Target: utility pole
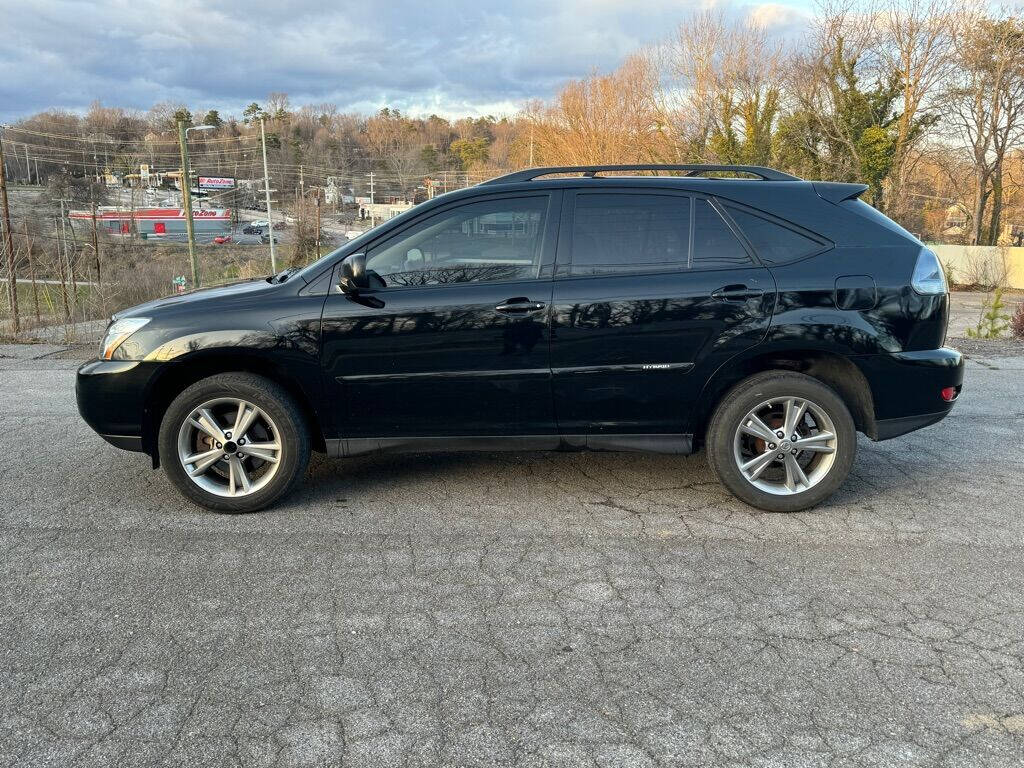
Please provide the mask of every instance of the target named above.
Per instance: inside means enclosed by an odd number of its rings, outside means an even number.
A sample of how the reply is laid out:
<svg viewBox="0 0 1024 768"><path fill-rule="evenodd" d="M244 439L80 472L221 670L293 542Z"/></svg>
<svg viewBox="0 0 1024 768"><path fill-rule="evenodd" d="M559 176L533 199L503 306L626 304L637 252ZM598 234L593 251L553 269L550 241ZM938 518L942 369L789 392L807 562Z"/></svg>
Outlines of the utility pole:
<svg viewBox="0 0 1024 768"><path fill-rule="evenodd" d="M321 211L320 190L318 187L316 190L316 254L318 260L321 254Z"/></svg>
<svg viewBox="0 0 1024 768"><path fill-rule="evenodd" d="M300 163L300 197L304 197L305 193L304 178L304 166Z"/></svg>
<svg viewBox="0 0 1024 768"><path fill-rule="evenodd" d="M97 285L99 286L101 282L101 275L100 254L98 240L97 225L96 221L97 213L95 202L92 200L91 207L92 239L95 258L95 262L97 279Z"/></svg>
<svg viewBox="0 0 1024 768"><path fill-rule="evenodd" d="M32 244L29 232L28 218L23 219L24 233L27 251L28 263L34 303L35 316L37 324L41 323L37 284L32 253Z"/></svg>
<svg viewBox="0 0 1024 768"><path fill-rule="evenodd" d="M194 232L194 226L191 200L190 179L185 126L184 121L178 121L178 131L181 165L181 175L180 179L182 190L183 206L185 211L189 258L191 267L193 288L198 288L200 284L200 275L195 251Z"/></svg>
<svg viewBox="0 0 1024 768"><path fill-rule="evenodd" d="M25 153L26 163L26 183L31 185L31 168L29 156L29 152L27 143L22 145Z"/></svg>
<svg viewBox="0 0 1024 768"><path fill-rule="evenodd" d="M60 234L60 230L58 220L54 219L56 245L57 249L59 266L58 273L60 280L64 311L65 313L65 323L69 323L71 316L68 297L68 292L65 278L66 276L63 261Z"/></svg>
<svg viewBox="0 0 1024 768"><path fill-rule="evenodd" d="M369 177L370 190L371 220L371 228L375 226L375 213L373 207L375 202L374 193L374 185L375 173L371 172L366 175Z"/></svg>
<svg viewBox="0 0 1024 768"><path fill-rule="evenodd" d="M274 241L274 229L271 208L271 202L266 147L264 120L261 116L260 122L262 146L262 154L264 170L265 191L269 228L269 239L272 273L277 274Z"/></svg>
<svg viewBox="0 0 1024 768"><path fill-rule="evenodd" d="M529 151L529 164L532 168L534 165L534 127L531 122L530 130Z"/></svg>
<svg viewBox="0 0 1024 768"><path fill-rule="evenodd" d="M4 230L4 243L6 251L11 308L14 334L20 332L20 324L17 300L17 288L15 270L15 261L11 228L10 216L3 149L2 132L0 132L0 201L2 207Z"/></svg>
<svg viewBox="0 0 1024 768"><path fill-rule="evenodd" d="M69 280L71 287L71 291L70 296L72 313L77 306L77 279L75 269L75 260L77 255L75 247L68 248L65 206L65 202L71 203L70 200L61 199L61 223L60 221L61 233L64 244L64 249L67 261ZM73 244L78 242L73 238ZM74 232L72 228L72 236Z"/></svg>
<svg viewBox="0 0 1024 768"><path fill-rule="evenodd" d="M237 228L239 223L238 204L238 163L236 159L234 166L234 181L232 187L232 221L233 229Z"/></svg>

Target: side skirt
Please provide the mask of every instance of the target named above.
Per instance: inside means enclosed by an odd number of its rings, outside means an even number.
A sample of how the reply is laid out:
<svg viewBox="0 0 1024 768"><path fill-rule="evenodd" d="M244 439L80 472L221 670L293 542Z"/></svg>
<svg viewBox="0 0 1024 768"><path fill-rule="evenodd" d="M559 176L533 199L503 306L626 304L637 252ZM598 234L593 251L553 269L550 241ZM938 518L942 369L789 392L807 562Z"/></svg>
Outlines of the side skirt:
<svg viewBox="0 0 1024 768"><path fill-rule="evenodd" d="M347 457L375 453L464 452L516 451L585 451L642 452L670 454L689 454L693 452L693 439L691 434L577 434L571 435L413 437L348 438L326 440L327 455L333 457Z"/></svg>

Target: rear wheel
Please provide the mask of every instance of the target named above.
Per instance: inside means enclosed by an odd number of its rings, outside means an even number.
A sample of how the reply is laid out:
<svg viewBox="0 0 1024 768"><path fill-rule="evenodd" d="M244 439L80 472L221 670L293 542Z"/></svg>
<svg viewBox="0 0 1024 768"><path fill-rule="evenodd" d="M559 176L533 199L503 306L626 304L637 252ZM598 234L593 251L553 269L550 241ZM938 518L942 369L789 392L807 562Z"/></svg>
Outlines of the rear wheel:
<svg viewBox="0 0 1024 768"><path fill-rule="evenodd" d="M182 494L206 508L228 512L249 512L268 506L290 490L302 475L308 462L310 442L301 412L285 390L270 380L252 374L230 373L207 378L188 387L171 403L162 420L159 437L161 462L168 476Z"/></svg>
<svg viewBox="0 0 1024 768"><path fill-rule="evenodd" d="M846 478L854 461L856 450L856 429L849 411L837 393L817 379L794 372L772 371L749 377L729 392L716 409L708 431L707 444L709 462L723 483L737 497L753 506L770 511L788 512L802 510L818 504L832 494Z"/></svg>

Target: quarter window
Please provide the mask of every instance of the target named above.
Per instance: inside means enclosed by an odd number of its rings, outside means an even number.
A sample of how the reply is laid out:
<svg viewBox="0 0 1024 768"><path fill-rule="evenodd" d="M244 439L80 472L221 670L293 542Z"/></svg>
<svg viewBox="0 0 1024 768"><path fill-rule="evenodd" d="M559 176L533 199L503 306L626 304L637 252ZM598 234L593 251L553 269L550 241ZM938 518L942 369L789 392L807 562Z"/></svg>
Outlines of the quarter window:
<svg viewBox="0 0 1024 768"><path fill-rule="evenodd" d="M376 273L387 286L418 286L470 282L489 282L536 278L539 271L548 201L548 195L471 203L430 217L367 252L367 269Z"/></svg>
<svg viewBox="0 0 1024 768"><path fill-rule="evenodd" d="M697 269L723 269L749 266L751 262L749 256L737 237L714 207L706 199L696 198L694 205L694 236L692 266Z"/></svg>
<svg viewBox="0 0 1024 768"><path fill-rule="evenodd" d="M728 211L749 241L760 259L770 264L780 264L798 259L820 250L823 244L793 230L738 208L727 206Z"/></svg>
<svg viewBox="0 0 1024 768"><path fill-rule="evenodd" d="M579 275L676 270L687 268L689 249L689 198L681 196L601 193L577 195L573 219L570 274Z"/></svg>

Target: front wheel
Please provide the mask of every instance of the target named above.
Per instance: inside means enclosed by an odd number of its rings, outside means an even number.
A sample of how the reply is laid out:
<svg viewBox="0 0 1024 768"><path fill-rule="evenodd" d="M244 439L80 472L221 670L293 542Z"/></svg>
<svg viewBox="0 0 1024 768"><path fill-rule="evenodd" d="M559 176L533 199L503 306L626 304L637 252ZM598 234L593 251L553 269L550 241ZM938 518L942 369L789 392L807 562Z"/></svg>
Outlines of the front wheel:
<svg viewBox="0 0 1024 768"><path fill-rule="evenodd" d="M159 447L161 461L169 478L183 495L204 507L225 512L250 512L268 506L289 491L305 471L310 451L310 440L301 412L287 392L273 381L249 373L227 373L204 379L185 389L168 407L160 426Z"/></svg>
<svg viewBox="0 0 1024 768"><path fill-rule="evenodd" d="M846 478L852 466L856 451L856 429L848 409L837 393L819 380L803 374L781 371L772 371L752 376L734 387L717 407L708 430L707 443L709 462L722 482L734 495L751 505L768 511L794 512L814 506L830 496Z"/></svg>

